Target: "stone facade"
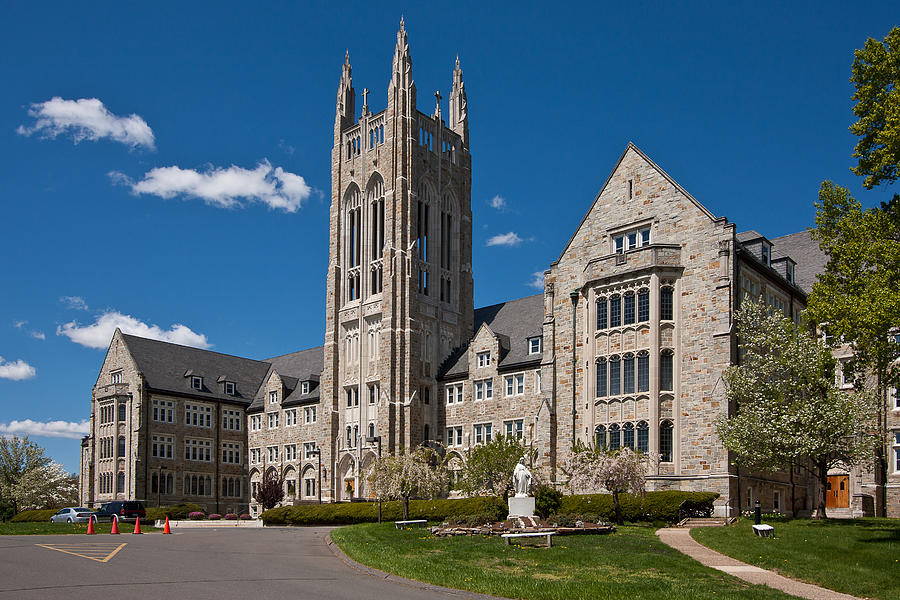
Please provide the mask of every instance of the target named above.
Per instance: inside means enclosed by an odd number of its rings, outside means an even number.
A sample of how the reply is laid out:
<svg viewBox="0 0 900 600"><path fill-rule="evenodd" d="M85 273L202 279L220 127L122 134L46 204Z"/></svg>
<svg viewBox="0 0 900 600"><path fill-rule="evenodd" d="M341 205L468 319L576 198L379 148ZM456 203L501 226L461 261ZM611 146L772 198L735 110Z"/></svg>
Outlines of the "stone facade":
<svg viewBox="0 0 900 600"><path fill-rule="evenodd" d="M759 497L765 507L791 512L809 507L807 482L797 473L740 473L717 437L714 422L731 410L724 398L723 371L738 359L731 318L744 296L758 296L796 319L807 297L794 280L792 259L772 253L772 243L754 232L739 234L725 218L716 218L634 145L629 144L557 260L546 270L544 294L473 309L471 179L467 100L458 59L455 66L445 123L439 93L432 114L419 112L406 30L400 23L384 111L371 113L367 89L358 114L348 54L339 81L335 116L324 346L258 362L115 334L93 394L90 436L82 444L82 501L89 506L115 497L167 503L189 500L215 510L259 510L250 494L269 471L285 476L286 503L339 501L369 497L363 474L375 456L437 441L446 446L455 469L462 467L469 449L499 434L520 436L534 449L534 468L551 483L565 480L560 466L577 441L638 448L656 457L649 474L649 488L718 491L717 511L730 514ZM209 461L187 460L186 440L210 441L214 450ZM187 424L188 405L211 410L211 428ZM172 438L173 458L152 457L153 436ZM152 420L153 402L172 403L173 423ZM226 409L244 415L241 430L222 430ZM174 478L174 489L154 487L153 478L163 465ZM190 380L199 375L221 387L192 390ZM124 437L125 453L108 455L108 440ZM109 475L125 477L121 491L106 491ZM226 443L241 446L238 460L227 453ZM193 476L202 477L204 497L194 491ZM112 421L104 406L117 407Z"/></svg>

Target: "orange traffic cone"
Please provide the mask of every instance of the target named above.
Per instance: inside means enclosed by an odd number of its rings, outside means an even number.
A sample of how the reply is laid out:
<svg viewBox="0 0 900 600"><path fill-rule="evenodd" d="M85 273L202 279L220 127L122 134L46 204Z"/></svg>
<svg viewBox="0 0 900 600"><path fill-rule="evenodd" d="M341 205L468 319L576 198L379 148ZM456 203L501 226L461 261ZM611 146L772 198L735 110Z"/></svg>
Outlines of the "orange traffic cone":
<svg viewBox="0 0 900 600"><path fill-rule="evenodd" d="M118 519L115 515L112 517L112 521L110 534L119 534L118 523Z"/></svg>
<svg viewBox="0 0 900 600"><path fill-rule="evenodd" d="M139 517L136 517L136 521L135 526L133 533L134 534L142 534Z"/></svg>
<svg viewBox="0 0 900 600"><path fill-rule="evenodd" d="M167 515L166 518L164 528L162 533L165 534L171 534L170 526L169 522L169 518Z"/></svg>
<svg viewBox="0 0 900 600"><path fill-rule="evenodd" d="M94 518L92 515L90 518L89 516L89 521L86 534L90 535L94 535L95 531L93 526Z"/></svg>

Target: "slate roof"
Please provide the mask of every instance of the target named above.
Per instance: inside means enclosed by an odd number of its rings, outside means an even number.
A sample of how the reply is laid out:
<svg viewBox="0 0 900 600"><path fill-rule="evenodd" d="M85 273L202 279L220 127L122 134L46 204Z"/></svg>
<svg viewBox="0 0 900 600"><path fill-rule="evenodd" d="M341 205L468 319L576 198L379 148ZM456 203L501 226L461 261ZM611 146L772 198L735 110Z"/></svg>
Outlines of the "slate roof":
<svg viewBox="0 0 900 600"><path fill-rule="evenodd" d="M171 343L123 334L124 341L146 381L147 386L155 390L186 394L237 403L250 404L269 369L269 363ZM188 370L193 375L203 376L203 390L193 390L189 376L184 376ZM236 384L236 396L225 394L223 383L216 382L221 377Z"/></svg>
<svg viewBox="0 0 900 600"><path fill-rule="evenodd" d="M483 324L487 324L500 341L501 353L498 369L502 370L516 366L538 362L542 359L542 355L529 355L527 340L532 337L541 337L543 332L544 302L543 294L526 297L476 309L474 315L474 330L476 334ZM454 378L468 374L468 343L451 353L441 366L438 373L438 378Z"/></svg>
<svg viewBox="0 0 900 600"><path fill-rule="evenodd" d="M319 379L324 366L324 347L320 346L267 359L265 360L279 375L288 392L280 405L287 406L311 403L318 401L319 397ZM264 399L260 397L255 399L248 408L248 412L254 412L264 407ZM298 383L304 381L310 381L309 391L305 394L302 393L302 388Z"/></svg>
<svg viewBox="0 0 900 600"><path fill-rule="evenodd" d="M827 262L827 255L819 248L819 243L811 238L810 231L807 230L772 239L777 256L790 256L797 264L795 275L797 283L807 294L811 292L813 284L816 280L817 275L824 272Z"/></svg>
<svg viewBox="0 0 900 600"><path fill-rule="evenodd" d="M736 234L737 239L741 244L766 237L754 230L747 230L749 231L740 232Z"/></svg>

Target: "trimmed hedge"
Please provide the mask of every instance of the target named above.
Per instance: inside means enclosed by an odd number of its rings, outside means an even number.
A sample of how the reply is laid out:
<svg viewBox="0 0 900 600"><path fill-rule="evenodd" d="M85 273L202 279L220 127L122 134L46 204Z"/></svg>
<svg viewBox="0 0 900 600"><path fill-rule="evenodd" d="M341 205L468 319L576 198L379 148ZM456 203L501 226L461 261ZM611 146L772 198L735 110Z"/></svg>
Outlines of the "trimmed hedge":
<svg viewBox="0 0 900 600"><path fill-rule="evenodd" d="M648 492L643 495L619 494L623 520L631 522L646 521L664 521L670 523L678 522L683 517L680 510L683 502L693 515L702 512L712 514L714 500L718 498L720 494L709 492L691 492L671 490ZM608 494L596 494L592 495L582 495L564 496L557 514L598 515L603 521L615 521L615 511L612 496Z"/></svg>
<svg viewBox="0 0 900 600"><path fill-rule="evenodd" d="M183 503L167 507L157 508L146 508L146 521L164 520L168 516L170 520L186 520L191 512L202 512L203 508L197 504L191 503Z"/></svg>
<svg viewBox="0 0 900 600"><path fill-rule="evenodd" d="M58 512L58 509L45 509L43 510L32 510L20 512L10 519L10 522L49 522L49 519Z"/></svg>
<svg viewBox="0 0 900 600"><path fill-rule="evenodd" d="M355 502L353 503L342 503L288 506L267 510L260 516L266 525L328 525L351 524L377 521L378 505L374 502ZM461 499L413 500L409 501L409 519L425 519L431 521L443 521L453 516L462 515L489 515L496 521L504 519L508 512L508 508L501 498L487 497L477 497ZM384 521L392 521L401 520L403 512L402 501L389 501L382 504L382 517Z"/></svg>

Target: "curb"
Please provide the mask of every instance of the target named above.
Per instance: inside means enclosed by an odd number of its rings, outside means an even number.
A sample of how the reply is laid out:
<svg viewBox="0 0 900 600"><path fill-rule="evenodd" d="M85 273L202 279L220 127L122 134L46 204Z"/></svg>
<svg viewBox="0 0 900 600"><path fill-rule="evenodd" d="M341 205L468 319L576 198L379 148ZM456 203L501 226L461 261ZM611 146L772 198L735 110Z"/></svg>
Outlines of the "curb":
<svg viewBox="0 0 900 600"><path fill-rule="evenodd" d="M432 593L440 593L459 598L486 600L498 600L504 598L495 596L439 586L420 581L402 577L369 567L355 561L346 555L330 538L330 533L326 533L324 540L326 545L337 558L350 568L364 575Z"/></svg>

